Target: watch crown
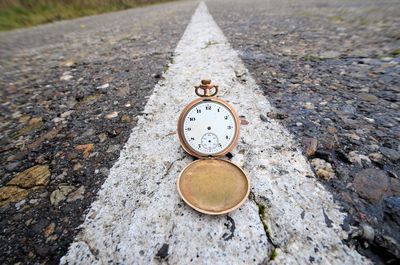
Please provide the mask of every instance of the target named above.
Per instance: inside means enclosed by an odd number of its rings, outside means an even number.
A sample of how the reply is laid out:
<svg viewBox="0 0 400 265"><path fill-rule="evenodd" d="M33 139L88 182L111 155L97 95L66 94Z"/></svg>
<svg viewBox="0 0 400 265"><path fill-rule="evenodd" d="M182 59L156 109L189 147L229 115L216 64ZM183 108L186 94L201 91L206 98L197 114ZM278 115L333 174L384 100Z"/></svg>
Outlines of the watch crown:
<svg viewBox="0 0 400 265"><path fill-rule="evenodd" d="M209 79L205 79L201 80L201 82L202 85L207 85L211 84L211 80Z"/></svg>
<svg viewBox="0 0 400 265"><path fill-rule="evenodd" d="M218 92L218 86L213 84L212 84L210 79L202 79L201 81L201 85L195 86L195 92L198 96L203 97L210 97L215 96ZM203 90L201 94L200 89ZM212 94L211 91L214 91Z"/></svg>

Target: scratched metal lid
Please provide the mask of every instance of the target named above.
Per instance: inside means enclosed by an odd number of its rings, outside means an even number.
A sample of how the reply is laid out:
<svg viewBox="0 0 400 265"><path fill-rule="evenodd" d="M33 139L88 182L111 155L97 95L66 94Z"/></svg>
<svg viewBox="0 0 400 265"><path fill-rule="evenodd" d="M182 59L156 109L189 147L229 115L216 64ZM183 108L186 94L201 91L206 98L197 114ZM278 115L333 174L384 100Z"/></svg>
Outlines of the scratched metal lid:
<svg viewBox="0 0 400 265"><path fill-rule="evenodd" d="M200 159L191 163L184 168L177 180L177 185L178 191L181 197L189 206L198 211L206 214L215 215L224 214L234 210L242 205L246 200L249 194L250 188L250 181L242 169L236 165L228 161L220 159Z"/></svg>

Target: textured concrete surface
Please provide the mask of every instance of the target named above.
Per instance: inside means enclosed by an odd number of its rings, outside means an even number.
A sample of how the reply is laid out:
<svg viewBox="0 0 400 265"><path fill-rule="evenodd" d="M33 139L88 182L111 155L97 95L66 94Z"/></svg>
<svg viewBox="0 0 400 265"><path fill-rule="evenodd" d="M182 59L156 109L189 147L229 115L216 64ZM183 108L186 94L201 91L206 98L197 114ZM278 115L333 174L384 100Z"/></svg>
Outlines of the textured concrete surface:
<svg viewBox="0 0 400 265"><path fill-rule="evenodd" d="M258 264L268 262L279 264L301 263L338 264L368 264L368 260L342 243L346 236L341 226L344 217L330 195L316 179L311 177L313 173L301 152L295 145L291 135L275 121L259 115L270 111L271 107L241 61L207 11L205 5L200 4L176 50L173 61L164 77L156 86L145 108L145 115L141 116L118 160L111 170L88 214L79 234L60 263L67 264L141 263L202 264ZM178 115L185 105L195 98L193 87L204 77L208 77L221 86L220 96L228 100L249 124L243 126L238 146L234 151L232 160L242 166L249 175L252 185L250 198L242 207L228 215L213 217L197 213L180 200L176 190L175 181L181 169L192 160L181 148L175 131Z"/></svg>
<svg viewBox="0 0 400 265"><path fill-rule="evenodd" d="M66 252L77 232L76 227L83 222L88 208L95 199L98 190L108 175L109 170L118 158L121 149L127 140L154 87L160 78L197 5L197 1L178 1L168 3L54 23L27 29L0 33L0 189L5 192L0 197L0 264L58 264L59 260ZM50 175L44 185L36 185L28 190L6 185L22 172L38 165L49 167ZM40 172L33 171L32 177L38 177Z"/></svg>
<svg viewBox="0 0 400 265"><path fill-rule="evenodd" d="M347 215L344 225L349 238L346 243L378 264L396 264L400 262L400 220L397 214L400 210L400 116L400 5L400 1L386 0L379 1L363 0L305 0L301 1L281 0L218 0L206 2L212 15L220 27L275 110L264 115L273 118L289 130L302 148L319 180L331 193ZM365 227L373 232L367 234ZM367 185L373 182L381 185Z"/></svg>

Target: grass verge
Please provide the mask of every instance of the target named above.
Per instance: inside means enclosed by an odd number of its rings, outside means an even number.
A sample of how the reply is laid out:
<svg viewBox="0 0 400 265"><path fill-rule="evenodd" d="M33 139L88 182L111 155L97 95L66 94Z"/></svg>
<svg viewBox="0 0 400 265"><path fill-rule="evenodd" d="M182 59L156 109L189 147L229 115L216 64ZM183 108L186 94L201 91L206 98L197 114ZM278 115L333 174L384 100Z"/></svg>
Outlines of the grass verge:
<svg viewBox="0 0 400 265"><path fill-rule="evenodd" d="M28 27L60 20L85 16L126 9L146 5L170 1L172 0L0 0L0 31L12 30L17 28Z"/></svg>

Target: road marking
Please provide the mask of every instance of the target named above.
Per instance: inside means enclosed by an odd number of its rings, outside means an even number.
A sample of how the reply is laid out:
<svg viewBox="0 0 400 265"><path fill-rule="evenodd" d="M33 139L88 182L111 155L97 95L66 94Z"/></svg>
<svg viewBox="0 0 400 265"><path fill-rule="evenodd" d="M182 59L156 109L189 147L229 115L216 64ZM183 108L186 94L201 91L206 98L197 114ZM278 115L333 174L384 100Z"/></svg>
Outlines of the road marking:
<svg viewBox="0 0 400 265"><path fill-rule="evenodd" d="M317 180L305 176L313 175L305 158L297 148L291 134L274 120L262 121L259 116L268 112L271 107L213 19L202 1L198 7L176 49L174 59L163 80L158 83L128 141L98 194L98 199L93 203L80 232L61 261L62 264L103 264L107 263L138 264L150 264L166 261L171 264L257 264L268 261L274 255L276 264L302 263L343 264L361 264L370 262L342 243L346 235L341 227L344 217L330 195ZM178 196L175 183L180 171L192 160L180 147L177 135L171 134L176 128L179 113L195 96L193 88L204 77L208 77L221 86L219 96L230 101L234 108L250 122L241 128L241 136L232 161L242 165L252 181L252 194L250 199L239 209L226 216L207 216L196 212L183 203ZM261 223L259 212L264 219Z"/></svg>

